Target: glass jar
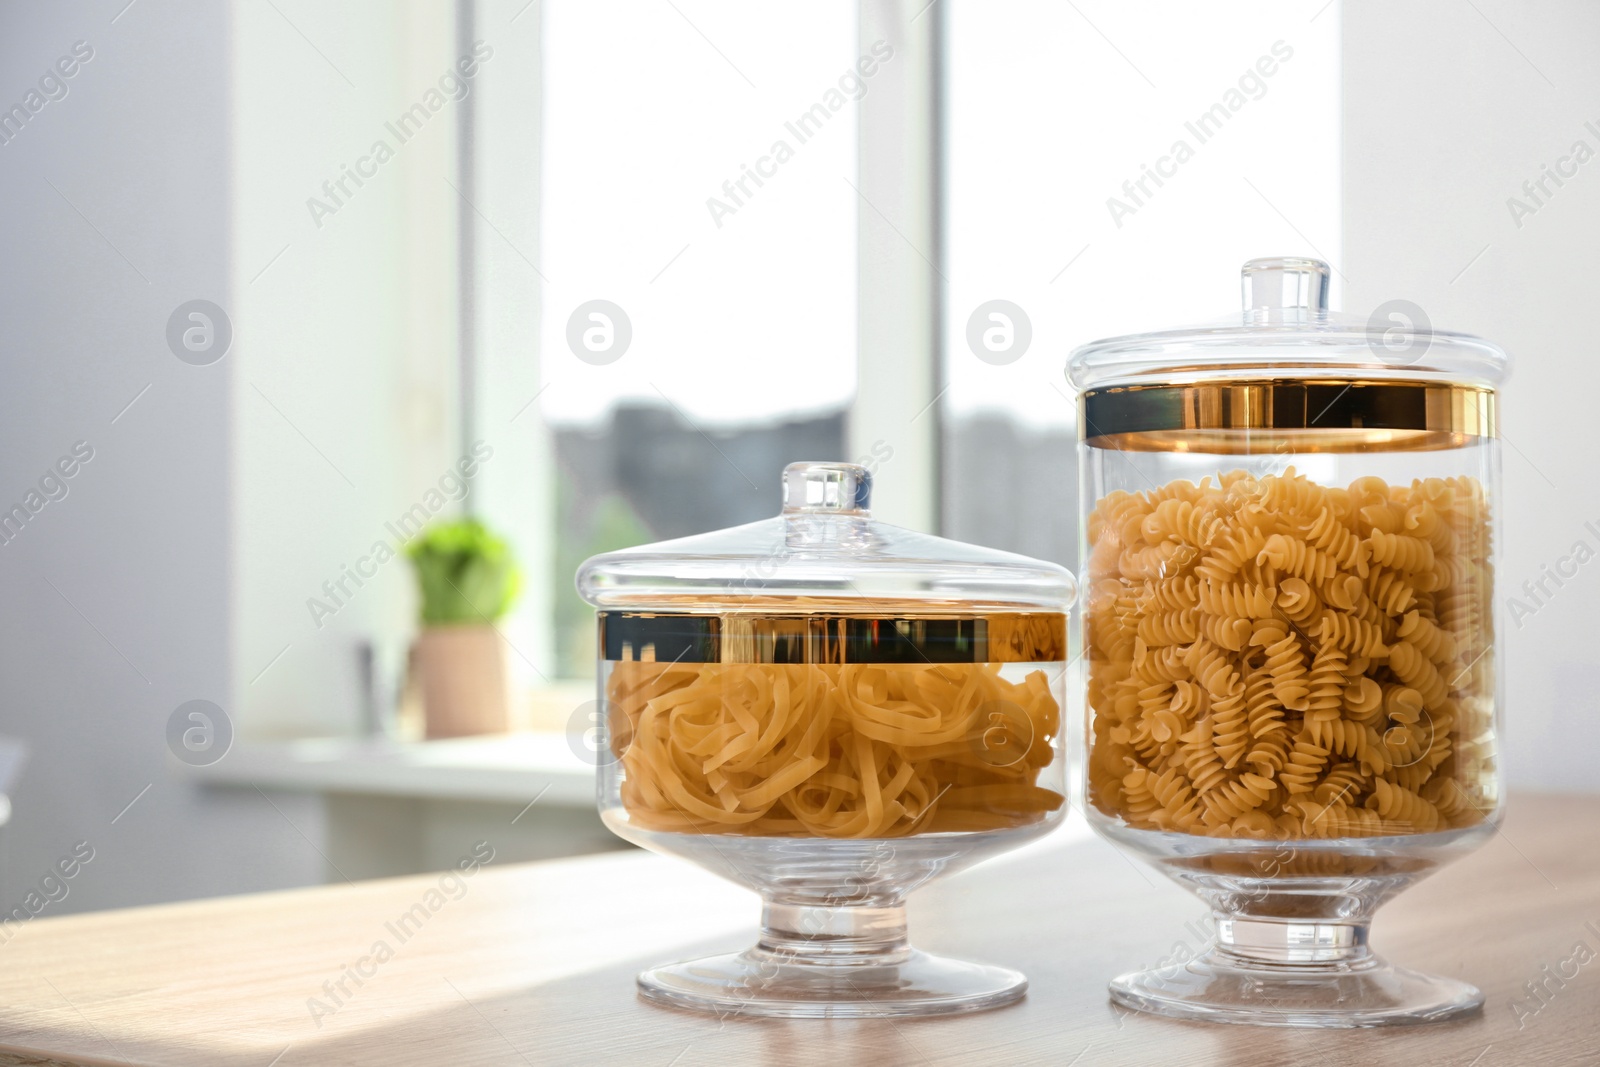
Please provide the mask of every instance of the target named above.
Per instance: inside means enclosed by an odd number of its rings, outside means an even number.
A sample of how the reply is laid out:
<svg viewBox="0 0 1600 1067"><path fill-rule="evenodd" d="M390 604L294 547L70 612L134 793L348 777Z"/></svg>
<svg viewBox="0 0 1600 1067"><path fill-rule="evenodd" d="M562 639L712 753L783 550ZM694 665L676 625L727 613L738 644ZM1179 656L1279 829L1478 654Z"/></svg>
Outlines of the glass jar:
<svg viewBox="0 0 1600 1067"><path fill-rule="evenodd" d="M1060 566L895 528L869 517L870 473L856 464L800 463L784 470L783 512L774 518L708 534L596 556L578 570L578 588L599 616L598 795L603 820L619 836L653 850L686 858L762 895L762 933L746 952L653 968L638 977L645 998L709 1011L784 1016L926 1015L994 1007L1022 997L1027 981L1015 971L936 957L908 947L904 899L918 885L1049 832L1066 814L1062 734L1067 612L1076 592L1072 576Z"/></svg>
<svg viewBox="0 0 1600 1067"><path fill-rule="evenodd" d="M1141 856L1204 899L1215 916L1214 940L1181 962L1116 978L1110 996L1126 1007L1179 1017L1285 1026L1348 1027L1449 1018L1482 1006L1475 987L1391 966L1368 950L1368 925L1381 903L1494 834L1504 806L1497 750L1501 701L1493 589L1499 508L1495 389L1508 370L1505 352L1477 337L1433 331L1417 306L1396 300L1364 322L1328 313L1328 266L1309 259L1261 259L1243 267L1244 315L1216 326L1102 340L1074 351L1068 375L1079 392L1084 544L1085 812L1100 835Z"/></svg>

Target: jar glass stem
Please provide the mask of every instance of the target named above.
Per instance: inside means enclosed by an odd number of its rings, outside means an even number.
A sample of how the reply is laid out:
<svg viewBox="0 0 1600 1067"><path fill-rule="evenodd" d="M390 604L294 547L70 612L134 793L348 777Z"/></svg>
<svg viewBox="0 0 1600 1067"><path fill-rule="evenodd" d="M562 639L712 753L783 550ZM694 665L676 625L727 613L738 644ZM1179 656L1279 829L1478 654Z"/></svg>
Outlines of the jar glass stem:
<svg viewBox="0 0 1600 1067"><path fill-rule="evenodd" d="M1246 962L1292 965L1339 964L1355 964L1374 957L1368 946L1369 922L1331 922L1316 920L1284 920L1218 916L1216 920L1216 952Z"/></svg>
<svg viewBox="0 0 1600 1067"><path fill-rule="evenodd" d="M776 960L846 965L859 962L892 963L904 960L910 953L904 906L823 906L811 904L785 904L766 901L763 907L762 932L755 951L769 954Z"/></svg>

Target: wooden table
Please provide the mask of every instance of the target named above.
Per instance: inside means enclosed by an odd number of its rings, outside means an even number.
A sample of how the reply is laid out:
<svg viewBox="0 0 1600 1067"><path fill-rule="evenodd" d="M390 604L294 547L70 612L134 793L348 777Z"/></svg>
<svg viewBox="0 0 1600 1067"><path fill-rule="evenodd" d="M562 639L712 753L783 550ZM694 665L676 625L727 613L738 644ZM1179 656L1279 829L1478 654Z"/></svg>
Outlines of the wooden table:
<svg viewBox="0 0 1600 1067"><path fill-rule="evenodd" d="M1021 1005L977 1015L930 1020L808 1022L706 1017L650 1006L635 998L633 974L647 963L742 947L754 936L755 898L680 862L634 852L483 869L457 885L426 876L39 920L20 927L0 951L0 1061L7 1064L159 1064L254 1067L324 1065L655 1064L825 1064L829 1067L1004 1064L1290 1064L1521 1065L1600 1064L1600 955L1593 956L1534 1014L1517 1015L1511 1003L1529 1003L1524 985L1563 965L1579 942L1600 954L1600 798L1521 796L1492 844L1402 896L1380 915L1374 938L1380 950L1404 964L1472 981L1488 994L1482 1017L1433 1026L1317 1033L1184 1023L1113 1011L1104 992L1108 976L1167 955L1201 909L1195 900L1089 836L1080 821L1023 853L929 887L912 899L912 938L925 948L1020 966L1033 982ZM325 989L382 939L395 946L393 958L362 965L369 973L334 1012L314 1021L308 999L334 1003ZM388 925L419 903L426 913L401 944Z"/></svg>

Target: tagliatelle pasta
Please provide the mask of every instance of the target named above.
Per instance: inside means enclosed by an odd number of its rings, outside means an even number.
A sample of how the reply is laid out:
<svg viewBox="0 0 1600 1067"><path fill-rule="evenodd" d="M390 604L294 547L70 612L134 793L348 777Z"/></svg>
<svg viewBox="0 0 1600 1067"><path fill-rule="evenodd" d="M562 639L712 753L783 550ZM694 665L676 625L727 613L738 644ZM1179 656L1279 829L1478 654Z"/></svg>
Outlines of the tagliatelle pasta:
<svg viewBox="0 0 1600 1067"><path fill-rule="evenodd" d="M1243 471L1140 493L1114 492L1101 499L1090 519L1086 632L1091 720L1088 774L1091 803L1135 827L1224 837L1311 838L1427 833L1477 823L1493 806L1493 669L1489 516L1484 488L1472 477L1432 478L1395 486L1369 476L1341 489L1312 482L1293 470L1257 478Z"/></svg>
<svg viewBox="0 0 1600 1067"><path fill-rule="evenodd" d="M1001 664L874 664L669 663L622 661L611 663L606 688L612 749L622 765L621 800L633 824L646 829L701 833L867 838L937 832L989 830L1032 823L1062 805L1063 795L1037 785L1039 772L1056 758L1052 742L1060 728L1060 708L1041 669L1015 682L1001 676Z"/></svg>

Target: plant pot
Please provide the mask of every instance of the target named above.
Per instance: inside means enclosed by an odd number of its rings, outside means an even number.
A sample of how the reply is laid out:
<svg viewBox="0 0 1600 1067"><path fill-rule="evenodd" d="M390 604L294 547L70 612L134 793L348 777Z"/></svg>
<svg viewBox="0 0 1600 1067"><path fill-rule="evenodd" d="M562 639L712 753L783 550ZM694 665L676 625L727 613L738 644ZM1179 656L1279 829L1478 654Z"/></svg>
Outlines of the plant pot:
<svg viewBox="0 0 1600 1067"><path fill-rule="evenodd" d="M502 639L493 625L463 625L424 627L413 645L413 667L421 687L426 737L432 739L508 732L509 726L508 674Z"/></svg>

